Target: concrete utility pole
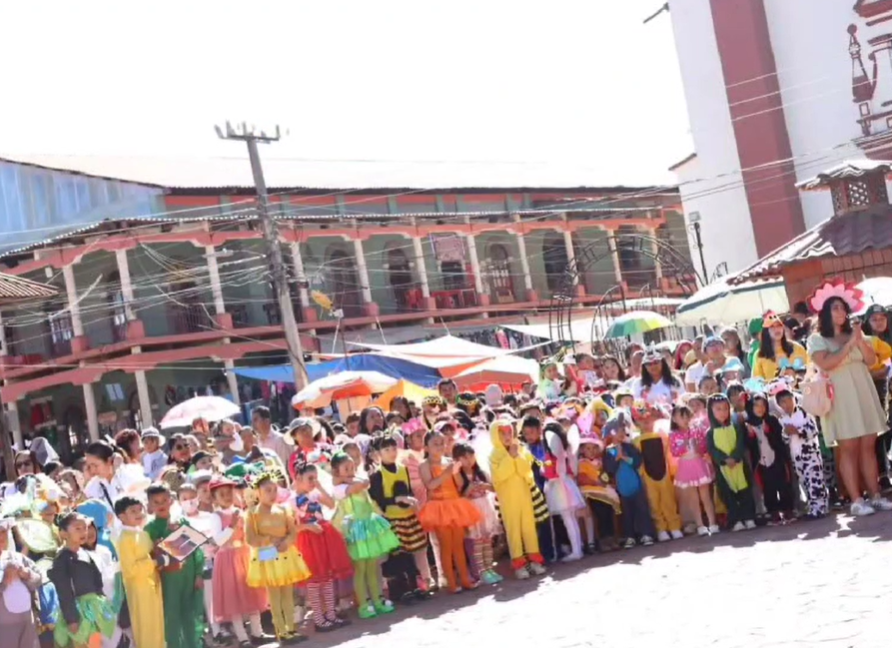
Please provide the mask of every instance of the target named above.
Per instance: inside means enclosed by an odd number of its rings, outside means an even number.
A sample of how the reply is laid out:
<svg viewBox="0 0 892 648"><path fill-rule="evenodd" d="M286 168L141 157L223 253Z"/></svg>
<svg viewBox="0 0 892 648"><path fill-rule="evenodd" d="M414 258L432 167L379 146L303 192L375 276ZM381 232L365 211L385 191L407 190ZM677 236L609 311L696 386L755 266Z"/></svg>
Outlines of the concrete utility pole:
<svg viewBox="0 0 892 648"><path fill-rule="evenodd" d="M214 127L220 139L244 141L247 145L258 201L259 214L268 250L273 276L273 286L277 296L281 319L289 355L295 378L295 387L299 391L308 384L308 378L303 359L303 350L298 331L280 244L277 228L269 212L269 201L257 143L268 143L280 140L280 128L276 126L275 135L271 136L262 131L256 132L253 126L249 128L244 122L235 127L227 121L224 129L219 126Z"/></svg>

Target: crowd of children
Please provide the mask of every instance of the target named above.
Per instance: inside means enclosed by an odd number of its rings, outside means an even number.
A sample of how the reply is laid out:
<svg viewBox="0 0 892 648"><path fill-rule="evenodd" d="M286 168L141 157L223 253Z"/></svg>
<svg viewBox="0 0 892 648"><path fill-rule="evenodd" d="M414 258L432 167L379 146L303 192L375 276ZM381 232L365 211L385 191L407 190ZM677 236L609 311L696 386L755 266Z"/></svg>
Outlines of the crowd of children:
<svg viewBox="0 0 892 648"><path fill-rule="evenodd" d="M831 450L823 446L815 419L800 406L796 374L778 370L773 379L728 380L703 351L722 342L707 338L692 359L710 367L696 382L706 390L686 390L687 376L670 364L680 356L643 348L637 353L638 377L623 382L621 361L582 354L571 363L544 362L539 394L505 395L496 387L483 394L459 393L452 381L441 381L439 394L416 404L395 398L388 413L371 406L339 426L317 416L294 419L284 433L267 430L258 443L256 431L225 420L210 435L174 438L169 457L160 450L155 430L94 443L87 449L86 474L68 480L56 465L23 472L0 504L1 636L14 648L45 646L167 648L236 643L242 648L273 641L288 646L305 640L307 627L324 634L349 624L351 606L360 620L390 614L398 607L422 603L438 590L448 595L500 583L506 575L522 580L544 575L551 563L579 561L588 555L719 533L820 518L841 501ZM506 551L511 568L500 570L497 558ZM263 614L270 617L275 636L264 633ZM705 377L723 380L721 391Z"/></svg>

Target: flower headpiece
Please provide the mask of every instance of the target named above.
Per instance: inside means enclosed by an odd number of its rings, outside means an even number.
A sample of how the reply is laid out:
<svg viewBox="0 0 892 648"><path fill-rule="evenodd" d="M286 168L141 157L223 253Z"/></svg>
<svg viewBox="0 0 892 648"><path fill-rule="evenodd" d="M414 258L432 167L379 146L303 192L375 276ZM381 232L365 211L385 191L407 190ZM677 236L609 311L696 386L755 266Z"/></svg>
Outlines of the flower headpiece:
<svg viewBox="0 0 892 648"><path fill-rule="evenodd" d="M274 484L278 484L280 480L284 480L284 476L278 468L269 468L259 473L258 475L248 478L251 487L258 490L262 484L271 480Z"/></svg>
<svg viewBox="0 0 892 648"><path fill-rule="evenodd" d="M444 399L438 395L432 395L425 397L422 401L422 406L432 407L434 406L441 407L441 408L446 406L446 403Z"/></svg>
<svg viewBox="0 0 892 648"><path fill-rule="evenodd" d="M859 311L863 306L863 292L853 284L848 283L838 278L819 286L808 300L809 307L816 313L820 312L827 301L832 298L838 298L843 300L853 312Z"/></svg>
<svg viewBox="0 0 892 648"><path fill-rule="evenodd" d="M783 326L783 322L779 316L773 311L768 310L763 316L762 325L762 329L767 329L773 326L778 325Z"/></svg>

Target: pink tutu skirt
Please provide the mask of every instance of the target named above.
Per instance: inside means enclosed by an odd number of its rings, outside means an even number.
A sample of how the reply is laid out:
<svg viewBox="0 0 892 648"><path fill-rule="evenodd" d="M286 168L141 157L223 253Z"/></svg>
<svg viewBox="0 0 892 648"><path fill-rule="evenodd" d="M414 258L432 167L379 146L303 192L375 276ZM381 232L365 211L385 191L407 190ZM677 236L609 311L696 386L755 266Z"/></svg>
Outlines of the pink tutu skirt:
<svg viewBox="0 0 892 648"><path fill-rule="evenodd" d="M223 547L218 550L214 559L212 582L213 586L213 609L215 618L219 622L229 621L237 616L263 612L268 608L267 589L250 587L247 583L248 566L250 559L250 548L246 545L237 548Z"/></svg>
<svg viewBox="0 0 892 648"><path fill-rule="evenodd" d="M681 488L694 488L714 482L714 474L712 466L707 460L702 457L683 457L678 460L675 482L676 487Z"/></svg>
<svg viewBox="0 0 892 648"><path fill-rule="evenodd" d="M480 512L482 516L482 521L469 528L468 533L469 537L476 539L490 539L499 534L501 529L501 525L495 505L495 499L493 493L488 493L482 497L470 499L470 501Z"/></svg>

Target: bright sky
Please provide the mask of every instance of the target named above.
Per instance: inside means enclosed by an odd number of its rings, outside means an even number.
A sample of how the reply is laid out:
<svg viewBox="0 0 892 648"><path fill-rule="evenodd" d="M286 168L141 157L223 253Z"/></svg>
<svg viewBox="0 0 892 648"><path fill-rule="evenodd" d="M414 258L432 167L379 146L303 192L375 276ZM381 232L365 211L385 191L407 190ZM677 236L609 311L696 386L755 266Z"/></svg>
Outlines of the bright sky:
<svg viewBox="0 0 892 648"><path fill-rule="evenodd" d="M286 140L264 150L264 156L328 159L499 161L568 164L591 170L593 185L672 182L667 167L692 152L669 15L663 15L645 26L641 21L663 4L661 0L448 1L357 0L310 2L98 2L54 3L4 2L0 8L0 58L3 62L4 99L0 105L0 151L7 153L240 156L244 149L217 140L212 125L225 119L248 120L260 125L280 123L291 131Z"/></svg>

